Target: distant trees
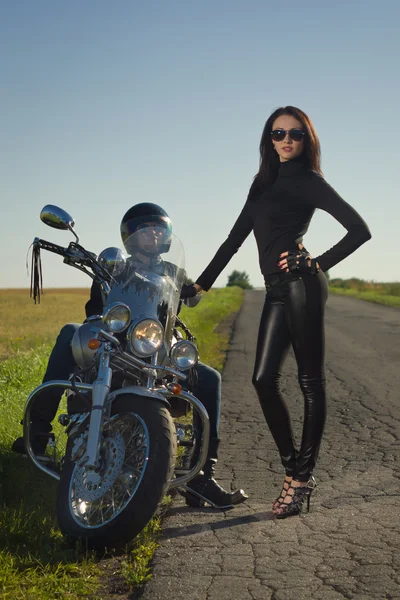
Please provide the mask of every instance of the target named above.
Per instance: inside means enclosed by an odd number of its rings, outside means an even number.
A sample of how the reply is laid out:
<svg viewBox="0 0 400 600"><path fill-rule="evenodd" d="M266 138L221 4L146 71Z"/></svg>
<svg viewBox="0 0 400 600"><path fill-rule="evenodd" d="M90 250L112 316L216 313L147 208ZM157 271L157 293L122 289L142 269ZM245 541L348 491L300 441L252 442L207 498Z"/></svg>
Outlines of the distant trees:
<svg viewBox="0 0 400 600"><path fill-rule="evenodd" d="M234 270L228 277L227 287L237 286L246 289L253 289L253 287L250 283L249 279L249 275L245 272L241 272L236 270Z"/></svg>

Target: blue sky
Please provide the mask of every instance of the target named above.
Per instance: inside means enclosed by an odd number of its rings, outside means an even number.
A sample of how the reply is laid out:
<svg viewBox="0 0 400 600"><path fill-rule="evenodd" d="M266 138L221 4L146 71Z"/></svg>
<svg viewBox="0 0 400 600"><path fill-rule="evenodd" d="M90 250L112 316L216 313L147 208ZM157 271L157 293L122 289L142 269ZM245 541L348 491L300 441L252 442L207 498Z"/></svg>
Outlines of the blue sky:
<svg viewBox="0 0 400 600"><path fill-rule="evenodd" d="M38 218L44 204L58 204L73 215L82 244L95 253L110 245L119 245L119 222L130 205L145 201L160 203L171 215L175 232L185 245L188 274L194 279L201 273L227 235L241 209L258 165L258 145L265 120L276 107L287 104L297 105L311 116L321 141L324 173L328 182L359 211L372 230L372 240L330 271L332 276L389 281L399 280L397 261L400 208L397 174L399 169L399 109L400 3L394 0L271 2L266 0L106 1L3 0L0 6L0 115L1 147L0 174L2 287L28 287L25 263L27 249L35 235L66 246L72 237L69 233L48 228ZM318 210L304 241L315 256L336 243L346 232L332 217ZM44 287L88 286L87 276L62 264L61 258L43 252ZM254 285L262 286L254 237L250 236L215 284L224 286L232 269L247 270Z"/></svg>

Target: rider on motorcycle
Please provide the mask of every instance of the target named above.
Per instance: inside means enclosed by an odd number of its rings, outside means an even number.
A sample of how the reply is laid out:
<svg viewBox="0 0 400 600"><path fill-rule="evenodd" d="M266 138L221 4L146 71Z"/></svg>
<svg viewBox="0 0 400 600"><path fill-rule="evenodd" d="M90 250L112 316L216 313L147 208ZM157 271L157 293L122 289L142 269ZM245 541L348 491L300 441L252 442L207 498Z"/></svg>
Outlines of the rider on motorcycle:
<svg viewBox="0 0 400 600"><path fill-rule="evenodd" d="M160 255L169 251L172 232L172 224L167 213L160 206L150 203L140 203L128 210L121 221L121 237L128 254L127 269L136 264L150 266L152 270L166 275L176 268L173 264L163 260ZM187 484L187 488L199 493L217 506L228 506L243 502L248 496L241 490L231 493L223 489L214 478L219 446L218 431L220 416L221 390L221 377L217 371L202 363L197 364L197 382L192 392L203 404L208 412L210 423L210 434L208 454L203 470ZM44 454L52 428L51 423L55 416L63 392L62 388L49 388L42 391L32 408L31 415L31 443L34 453L38 455ZM67 324L61 330L50 356L43 382L54 380L67 380L76 366L71 349L71 342L79 324ZM103 299L100 284L94 279L91 289L90 300L85 304L86 318L103 313ZM20 437L14 441L12 448L15 452L25 453L24 439ZM193 296L193 286L183 286L181 298ZM196 498L186 493L186 503L196 505ZM195 425L196 437L201 436L201 432ZM192 464L198 459L193 455Z"/></svg>

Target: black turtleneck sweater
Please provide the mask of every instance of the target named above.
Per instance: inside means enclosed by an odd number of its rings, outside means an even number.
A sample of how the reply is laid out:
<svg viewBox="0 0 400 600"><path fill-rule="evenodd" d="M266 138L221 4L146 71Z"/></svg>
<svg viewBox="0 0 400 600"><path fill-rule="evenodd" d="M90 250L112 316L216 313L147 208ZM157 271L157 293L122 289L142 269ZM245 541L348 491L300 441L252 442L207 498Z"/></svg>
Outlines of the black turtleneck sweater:
<svg viewBox="0 0 400 600"><path fill-rule="evenodd" d="M281 253L287 251L298 251L297 244L301 242L308 228L315 209L319 208L329 213L347 229L347 234L334 246L316 258L323 272L328 270L353 252L371 237L368 227L359 214L347 203L339 195L321 176L304 165L301 161L294 159L281 164L278 176L274 183L267 185L262 191L258 188L256 179L251 188L245 205L229 235L205 270L196 281L204 290L208 290L250 233L253 230L258 248L260 269L264 277L281 271L277 265Z"/></svg>

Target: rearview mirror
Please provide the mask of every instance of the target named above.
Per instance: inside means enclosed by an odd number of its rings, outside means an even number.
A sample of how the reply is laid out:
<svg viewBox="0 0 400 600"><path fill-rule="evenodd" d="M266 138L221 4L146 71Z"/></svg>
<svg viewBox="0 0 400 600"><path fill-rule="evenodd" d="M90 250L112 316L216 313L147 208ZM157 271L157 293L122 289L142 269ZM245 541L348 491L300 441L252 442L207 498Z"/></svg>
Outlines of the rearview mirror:
<svg viewBox="0 0 400 600"><path fill-rule="evenodd" d="M47 225L54 228L59 229L66 230L70 230L74 227L75 223L73 219L67 212L60 208L56 206L52 205L46 205L42 210L40 214L40 219Z"/></svg>

